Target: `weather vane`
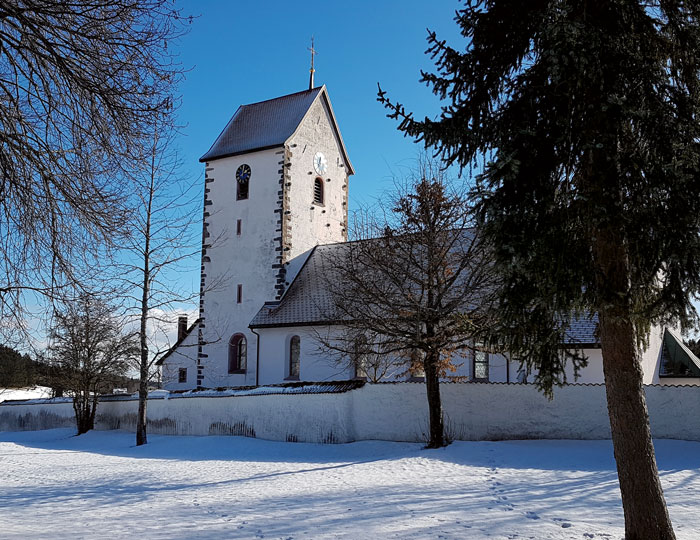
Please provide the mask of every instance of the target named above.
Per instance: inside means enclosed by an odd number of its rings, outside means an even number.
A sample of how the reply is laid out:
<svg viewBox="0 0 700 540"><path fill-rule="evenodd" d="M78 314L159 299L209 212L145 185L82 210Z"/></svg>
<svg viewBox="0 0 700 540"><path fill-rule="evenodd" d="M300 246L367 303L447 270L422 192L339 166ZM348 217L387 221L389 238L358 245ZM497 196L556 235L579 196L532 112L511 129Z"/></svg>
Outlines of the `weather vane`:
<svg viewBox="0 0 700 540"><path fill-rule="evenodd" d="M311 47L307 49L311 52L311 64L310 73L309 88L310 90L314 88L314 75L315 71L314 66L314 57L317 53L314 47L314 38L312 35L311 40Z"/></svg>

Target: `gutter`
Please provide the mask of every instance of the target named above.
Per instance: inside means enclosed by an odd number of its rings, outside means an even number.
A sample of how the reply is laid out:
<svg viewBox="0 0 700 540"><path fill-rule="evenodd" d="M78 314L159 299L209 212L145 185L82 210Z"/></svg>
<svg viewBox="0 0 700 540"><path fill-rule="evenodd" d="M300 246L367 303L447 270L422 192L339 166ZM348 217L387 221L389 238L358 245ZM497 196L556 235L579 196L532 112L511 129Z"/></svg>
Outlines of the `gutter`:
<svg viewBox="0 0 700 540"><path fill-rule="evenodd" d="M255 383L255 387L259 386L259 376L260 354L260 341L261 337L259 333L255 331L251 326L250 328L251 332L255 334L257 338L256 343L256 364Z"/></svg>

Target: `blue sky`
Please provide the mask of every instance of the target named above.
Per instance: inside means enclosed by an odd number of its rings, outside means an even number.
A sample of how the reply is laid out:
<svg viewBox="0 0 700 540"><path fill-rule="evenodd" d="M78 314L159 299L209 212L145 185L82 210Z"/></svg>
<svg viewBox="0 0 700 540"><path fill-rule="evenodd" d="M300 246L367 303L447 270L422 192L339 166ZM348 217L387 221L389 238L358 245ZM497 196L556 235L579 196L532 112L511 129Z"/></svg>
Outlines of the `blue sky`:
<svg viewBox="0 0 700 540"><path fill-rule="evenodd" d="M326 84L338 122L356 172L350 183L350 211L362 204L369 204L392 186L391 174L400 174L402 167L410 166L420 147L397 131L397 123L387 118L384 108L376 101L378 81L393 98L398 99L419 116L437 116L441 104L428 88L418 82L421 68L429 69L434 65L425 54L427 27L454 44L463 43L453 18L460 4L452 0L420 1L358 1L354 2L316 1L297 2L271 1L183 1L179 3L186 13L197 15L188 34L176 44L183 66L189 70L180 89L182 100L179 116L184 126L180 140L187 175L194 179L204 171L197 159L206 152L239 105L272 98L308 88L311 36L315 36L316 60L316 85Z"/></svg>

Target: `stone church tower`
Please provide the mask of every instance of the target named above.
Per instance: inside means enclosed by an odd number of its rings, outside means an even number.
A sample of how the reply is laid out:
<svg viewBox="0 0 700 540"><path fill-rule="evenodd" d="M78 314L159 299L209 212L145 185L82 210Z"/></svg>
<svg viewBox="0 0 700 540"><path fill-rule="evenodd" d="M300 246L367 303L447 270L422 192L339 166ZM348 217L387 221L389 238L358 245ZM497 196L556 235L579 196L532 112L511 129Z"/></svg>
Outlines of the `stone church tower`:
<svg viewBox="0 0 700 540"><path fill-rule="evenodd" d="M186 377L182 388L254 385L257 381L256 363L257 335L248 328L250 321L265 302L280 299L309 251L318 244L341 242L347 240L348 181L353 172L331 105L326 88L322 86L282 97L239 107L211 148L199 161L205 163L205 188L200 307L196 372ZM168 362L178 364L176 357ZM183 356L194 357L193 351Z"/></svg>

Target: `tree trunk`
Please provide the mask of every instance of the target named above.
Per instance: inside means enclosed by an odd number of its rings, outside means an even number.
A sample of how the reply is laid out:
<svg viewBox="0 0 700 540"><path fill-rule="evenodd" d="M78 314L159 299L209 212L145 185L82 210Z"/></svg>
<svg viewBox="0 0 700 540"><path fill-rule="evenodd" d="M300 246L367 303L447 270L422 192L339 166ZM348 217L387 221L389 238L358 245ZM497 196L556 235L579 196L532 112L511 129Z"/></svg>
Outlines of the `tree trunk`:
<svg viewBox="0 0 700 540"><path fill-rule="evenodd" d="M147 419L147 386L144 380L142 379L139 385L139 397L138 414L136 434L136 446L147 444L147 431L146 427Z"/></svg>
<svg viewBox="0 0 700 540"><path fill-rule="evenodd" d="M610 320L607 315L600 314L600 329L606 390L612 437L624 512L626 540L652 539L657 540L670 540L675 538L660 482L650 430L648 412L642 384L642 371L633 328L629 321L621 322Z"/></svg>
<svg viewBox="0 0 700 540"><path fill-rule="evenodd" d="M443 422L438 372L437 367L437 359L433 357L438 353L432 352L425 356L424 366L427 397L429 409L429 441L426 448L439 448L445 446Z"/></svg>
<svg viewBox="0 0 700 540"><path fill-rule="evenodd" d="M77 393L79 394L73 398L73 404L75 415L77 432L77 436L83 434L91 430L93 426L91 425L90 418L90 412L88 404L89 403L81 393Z"/></svg>
<svg viewBox="0 0 700 540"><path fill-rule="evenodd" d="M145 212L146 221L144 230L143 269L142 293L139 336L140 340L139 387L139 401L136 434L136 446L147 444L147 405L149 370L149 353L147 337L147 325L149 314L149 299L151 276L150 268L151 240L151 221L153 209L153 201L155 190L155 159L157 148L157 133L154 133L153 151L151 157L151 172L147 205Z"/></svg>
<svg viewBox="0 0 700 540"><path fill-rule="evenodd" d="M658 473L643 385L643 375L634 327L631 321L631 308L629 304L629 268L625 248L618 232L610 228L596 232L594 246L594 257L598 278L598 291L604 291L601 303L604 307L599 310L599 328L608 408L614 450L625 520L625 540L674 540L675 536L667 509Z"/></svg>

